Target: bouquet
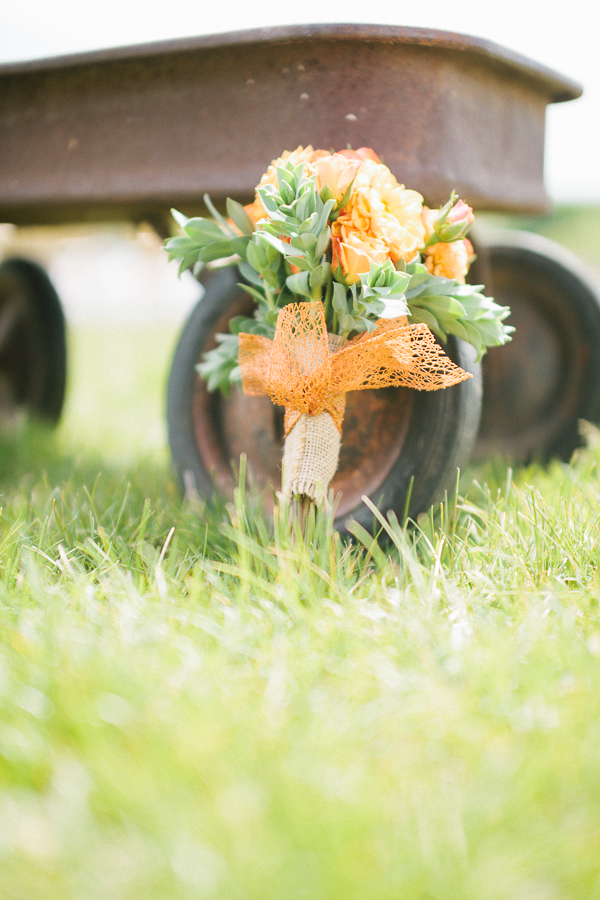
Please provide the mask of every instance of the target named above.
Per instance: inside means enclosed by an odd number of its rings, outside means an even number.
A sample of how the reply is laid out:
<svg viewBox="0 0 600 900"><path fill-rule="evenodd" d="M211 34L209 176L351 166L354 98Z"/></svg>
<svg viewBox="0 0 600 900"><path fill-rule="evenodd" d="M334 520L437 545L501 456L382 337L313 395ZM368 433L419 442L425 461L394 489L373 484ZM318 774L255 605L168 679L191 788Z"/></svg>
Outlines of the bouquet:
<svg viewBox="0 0 600 900"><path fill-rule="evenodd" d="M232 317L228 334L217 335L219 346L205 354L197 369L210 388L227 394L232 384L239 384L247 394L268 394L274 403L285 406L282 499L304 517L311 504L323 503L338 463L346 392L394 385L428 391L446 388L472 376L450 361L437 341L453 334L474 346L480 359L488 347L506 343L513 329L503 323L510 311L482 293L483 287L464 284L474 250L466 235L473 221L473 210L453 193L447 203L439 210L427 209L420 194L401 185L372 149L328 151L299 147L273 161L257 186L254 203L244 206L228 198L226 219L204 198L213 218L187 218L175 210L171 212L184 233L165 243L170 259L180 259L180 272L190 267L196 275L205 264L237 265L241 278L240 286L257 302L253 317Z"/></svg>

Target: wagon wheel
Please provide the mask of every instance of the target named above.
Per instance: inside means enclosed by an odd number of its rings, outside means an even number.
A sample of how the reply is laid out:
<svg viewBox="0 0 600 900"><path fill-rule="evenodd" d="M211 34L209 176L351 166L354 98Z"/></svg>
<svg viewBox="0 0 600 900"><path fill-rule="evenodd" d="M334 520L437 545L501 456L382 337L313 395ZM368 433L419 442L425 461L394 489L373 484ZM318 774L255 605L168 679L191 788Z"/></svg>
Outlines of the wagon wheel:
<svg viewBox="0 0 600 900"><path fill-rule="evenodd" d="M360 497L366 493L384 511L394 509L400 518L404 514L413 477L409 514L414 517L440 498L454 483L457 469L468 461L478 427L481 393L479 366L475 365L470 347L454 340L445 349L458 364L472 371L475 377L451 388L432 393L392 388L348 394L339 469L330 487L342 493L335 526L343 531L344 522L351 517L371 528L372 516ZM280 487L283 440L283 408L274 407L268 397L248 397L235 388L228 400L217 392L209 393L204 382L195 372L195 366L205 351L215 346L214 334L225 331L231 316L250 312L252 301L236 284L240 277L229 268L214 274L208 282L205 295L192 312L184 328L173 361L168 390L167 412L170 444L175 465L183 490L212 497L214 481L222 491L232 492L232 461L239 460L240 453L246 452L249 466L259 487Z"/></svg>
<svg viewBox="0 0 600 900"><path fill-rule="evenodd" d="M63 404L66 375L66 347L64 318L58 297L47 275L39 265L24 259L12 258L0 264L0 422L11 423L23 411L53 423L58 421Z"/></svg>
<svg viewBox="0 0 600 900"><path fill-rule="evenodd" d="M483 249L483 264L489 270L487 289L498 302L511 306L511 316L507 322L517 327L511 343L488 351L482 365L484 389L481 426L475 449L476 457L499 454L521 462L535 458L546 460L555 456L567 460L580 442L578 423L580 419L600 423L600 297L597 288L578 260L564 249L545 238L524 232L492 232ZM479 275L475 267L474 278L485 280L484 271Z"/></svg>

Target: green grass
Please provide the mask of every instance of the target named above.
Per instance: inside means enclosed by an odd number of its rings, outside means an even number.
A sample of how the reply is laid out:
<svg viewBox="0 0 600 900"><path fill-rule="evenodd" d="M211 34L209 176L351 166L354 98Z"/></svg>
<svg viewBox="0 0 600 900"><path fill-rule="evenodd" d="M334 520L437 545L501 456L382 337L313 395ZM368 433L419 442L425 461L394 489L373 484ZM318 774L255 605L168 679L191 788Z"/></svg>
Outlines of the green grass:
<svg viewBox="0 0 600 900"><path fill-rule="evenodd" d="M600 897L600 448L595 431L571 464L508 472L500 462L464 476L458 496L408 529L382 518L389 539L383 550L366 535L354 546L343 544L326 519L317 524L312 543L291 545L284 529L263 522L258 499L239 487L235 497L209 509L182 505L170 475L162 438L162 386L172 334L74 334L72 389L65 421L55 436L29 428L0 448L1 529L0 538L0 896L18 900L157 900L209 898L232 900L581 900Z"/></svg>

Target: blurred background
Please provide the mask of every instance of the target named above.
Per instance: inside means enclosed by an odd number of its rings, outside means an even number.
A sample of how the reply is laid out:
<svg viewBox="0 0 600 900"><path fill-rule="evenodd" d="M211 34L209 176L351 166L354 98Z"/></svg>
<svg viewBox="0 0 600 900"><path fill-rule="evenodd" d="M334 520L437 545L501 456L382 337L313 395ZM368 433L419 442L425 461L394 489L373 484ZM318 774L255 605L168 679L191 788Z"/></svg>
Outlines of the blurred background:
<svg viewBox="0 0 600 900"><path fill-rule="evenodd" d="M532 219L485 214L479 219L482 227L499 225L534 230L572 249L600 278L600 69L596 43L600 25L600 5L594 0L572 0L568 7L550 2L541 7L535 0L505 0L500 4L488 4L475 0L432 0L422 5L376 0L368 4L350 1L334 9L316 0L293 5L264 0L259 4L173 2L166 4L152 0L89 0L76 6L66 0L23 0L18 4L4 4L0 16L0 62L31 59L165 39L275 25L333 21L416 26L444 29L486 38L519 52L583 84L583 98L548 107L545 170L553 211L548 217ZM114 224L17 229L9 223L0 224L0 259L16 255L35 260L45 266L61 298L69 328L69 385L63 431L70 442L91 441L110 456L164 452L163 397L165 379L177 334L201 291L189 273L179 280L174 263L169 265L158 237L148 225ZM102 371L103 392L114 392L116 414L112 423L101 421L90 390Z"/></svg>

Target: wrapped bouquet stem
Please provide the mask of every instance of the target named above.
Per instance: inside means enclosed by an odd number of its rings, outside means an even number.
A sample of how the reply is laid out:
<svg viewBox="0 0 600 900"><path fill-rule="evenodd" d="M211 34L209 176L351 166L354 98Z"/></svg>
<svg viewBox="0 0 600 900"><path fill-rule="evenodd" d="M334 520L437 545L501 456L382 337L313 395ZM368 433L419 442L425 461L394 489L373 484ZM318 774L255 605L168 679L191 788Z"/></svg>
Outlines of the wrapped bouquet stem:
<svg viewBox="0 0 600 900"><path fill-rule="evenodd" d="M285 154L271 165L258 186L254 203L244 207L229 199L227 220L205 199L215 219L187 219L174 211L184 233L166 244L171 256L181 259L181 268L195 268L222 258L239 267L242 287L257 301L253 317L234 317L229 324L229 334L218 336L219 346L207 354L197 368L211 389L229 390L231 384L241 384L246 394L267 395L285 410L282 500L304 517L310 504L322 504L337 467L347 392L394 386L425 390L442 390L471 376L448 359L436 339L453 334L474 345L481 357L487 347L509 341L512 329L503 323L509 311L481 293L482 287L464 284L473 250L465 235L473 219L472 209L453 196L441 210L427 210L419 193L403 188L371 149L332 153L304 148Z"/></svg>
<svg viewBox="0 0 600 900"><path fill-rule="evenodd" d="M281 496L284 503L290 506L292 521L298 521L302 532L305 528L311 508L324 502L327 498L329 485L337 469L341 442L341 427L336 422L338 417L325 410L314 415L303 412L291 426L285 437L282 467L282 487ZM344 345L345 339L337 335L328 334L328 352L333 353ZM338 413L343 417L345 406L345 394L335 398Z"/></svg>
<svg viewBox="0 0 600 900"><path fill-rule="evenodd" d="M274 403L285 406L285 445L283 465L283 500L289 503L296 495L305 495L316 503L323 502L337 466L347 392L393 386L432 390L448 387L472 376L447 358L426 324L409 324L406 317L379 320L374 330L364 332L347 342L343 337L327 334L324 305L318 301L289 304L279 314L274 339L246 333L239 335L239 361L244 391L252 395L268 394Z"/></svg>
<svg viewBox="0 0 600 900"><path fill-rule="evenodd" d="M296 505L297 509L292 509L293 517L297 514L302 523L309 511L311 503L318 505L326 499L329 485L337 469L341 442L341 422L345 409L345 393L331 400L332 411L324 410L313 415L303 411L297 418L292 410L288 415L288 423L292 423L285 437L282 467L282 500L287 504ZM328 349L332 354L346 343L340 336L328 334Z"/></svg>

